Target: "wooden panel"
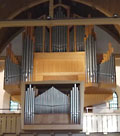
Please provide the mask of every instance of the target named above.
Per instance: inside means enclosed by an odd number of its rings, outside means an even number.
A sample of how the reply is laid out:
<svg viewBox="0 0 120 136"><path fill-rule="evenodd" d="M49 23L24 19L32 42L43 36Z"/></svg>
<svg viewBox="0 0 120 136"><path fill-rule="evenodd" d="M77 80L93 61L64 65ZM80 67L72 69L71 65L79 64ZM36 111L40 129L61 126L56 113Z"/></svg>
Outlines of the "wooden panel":
<svg viewBox="0 0 120 136"><path fill-rule="evenodd" d="M11 100L12 100L16 102L21 103L21 95L11 95Z"/></svg>
<svg viewBox="0 0 120 136"><path fill-rule="evenodd" d="M12 95L16 95L20 94L20 90L21 92L20 88L20 84L11 84L13 85L9 84L11 85L4 85L4 89L10 94Z"/></svg>
<svg viewBox="0 0 120 136"><path fill-rule="evenodd" d="M84 107L88 106L92 106L97 104L101 104L112 99L112 94L85 94Z"/></svg>
<svg viewBox="0 0 120 136"><path fill-rule="evenodd" d="M114 113L110 114L112 113L104 114L106 113L102 114L86 113L84 113L83 124L83 132L91 133L94 132L104 132L104 126L106 123L107 129L106 127L107 132L120 132L120 114L118 113L119 114ZM26 131L22 131L20 127L21 126L20 119L21 121L20 117L20 114L0 114L0 120L2 119L6 121L4 122L1 122L1 126L5 126L1 128L3 128L4 129L0 129L0 135L2 135L4 134L2 133L7 133L6 127L7 129L7 125L8 124L4 123L7 122L7 118L5 118L11 116L11 118L17 117L15 119L16 131L13 135L13 131L9 132L11 133L5 134L4 135L5 136L10 136L19 135L19 133L22 133L20 134L21 136L23 135L27 136L31 135L31 136L35 134L36 132L37 135L37 131L35 131L35 133ZM65 125L60 126L65 128L71 128L71 130L74 130L74 125L69 125L71 126ZM36 130L35 127L32 126L26 126L27 129L29 127L29 130ZM41 128L37 128L40 129L44 128L43 129L43 130L45 129L45 125L42 125ZM39 135L43 136L42 132L39 132ZM47 133L50 135L50 132L46 131L44 132ZM11 126L14 124L10 124L12 125L9 127L13 128L15 126ZM51 127L51 128L56 127L56 125L52 126ZM79 129L79 126L78 125L75 127ZM75 134L78 135L79 135L79 133L79 132ZM59 136L59 131L58 134Z"/></svg>
<svg viewBox="0 0 120 136"><path fill-rule="evenodd" d="M21 116L17 116L16 119L16 134L19 134L21 131Z"/></svg>
<svg viewBox="0 0 120 136"><path fill-rule="evenodd" d="M12 116L11 121L11 133L15 133L16 131L16 116Z"/></svg>
<svg viewBox="0 0 120 136"><path fill-rule="evenodd" d="M74 80L78 80L78 77L75 76L82 75L79 79L82 80L86 79L85 78L85 52L80 52L72 53L68 52L70 53L34 53L34 62L33 77L33 81L36 81L47 80L48 77L48 80L52 79L54 80L58 79L58 76L60 76L59 79L64 80L72 79ZM43 75L43 80L42 78ZM50 77L51 75L51 78Z"/></svg>
<svg viewBox="0 0 120 136"><path fill-rule="evenodd" d="M93 87L86 87L85 90L85 94L111 94L112 95L114 91L112 89L108 89L100 88L92 86Z"/></svg>
<svg viewBox="0 0 120 136"><path fill-rule="evenodd" d="M96 90L98 92L100 88L100 92L102 90L106 90L104 91L108 93L109 91L110 93L114 91L113 90L117 89L116 88L116 83L86 83L85 85L87 91L88 89L88 88L93 90L93 94ZM92 91L91 92L92 94Z"/></svg>
<svg viewBox="0 0 120 136"><path fill-rule="evenodd" d="M49 131L54 130L60 130L64 131L68 130L73 131L71 130L78 131L82 130L82 126L80 125L25 125L24 128L24 130L29 130L27 131L32 130L40 130L44 131L49 130Z"/></svg>
<svg viewBox="0 0 120 136"><path fill-rule="evenodd" d="M100 19L96 18L92 18L86 19L87 18L83 19L65 19L61 20L63 19L55 20L57 19L53 20L52 19L50 20L37 20L39 19L35 20L36 19L32 20L33 19L29 20L10 20L12 21L6 20L0 21L0 27L26 27L31 26L29 27L34 26L62 26L71 25L69 26L74 25L92 25L90 24L95 25L103 25L107 24L109 25L118 24L119 26L120 22L120 18L98 18Z"/></svg>
<svg viewBox="0 0 120 136"><path fill-rule="evenodd" d="M6 124L7 128L6 127L6 132L9 133L11 132L11 116L7 116Z"/></svg>
<svg viewBox="0 0 120 136"><path fill-rule="evenodd" d="M3 116L2 119L2 131L0 132L5 133L6 131L6 116Z"/></svg>
<svg viewBox="0 0 120 136"><path fill-rule="evenodd" d="M62 75L64 76L59 75L61 76L54 76L50 75L52 76L44 76L43 80L78 80L78 77L74 75L73 76L65 75L67 76Z"/></svg>
<svg viewBox="0 0 120 136"><path fill-rule="evenodd" d="M70 122L70 118L69 114L37 114L35 115L35 119L34 123L37 124L69 124Z"/></svg>
<svg viewBox="0 0 120 136"><path fill-rule="evenodd" d="M52 19L53 18L54 12L53 8L54 2L55 1L51 0L49 2L49 15Z"/></svg>
<svg viewBox="0 0 120 136"><path fill-rule="evenodd" d="M4 133L8 133L8 135L12 135L12 134L17 132L19 130L20 133L21 129L20 131L20 126L21 124L19 119L19 122L17 122L17 117L19 117L20 120L20 115L21 114L0 114L0 135L2 135ZM18 126L19 124L19 127L16 126Z"/></svg>

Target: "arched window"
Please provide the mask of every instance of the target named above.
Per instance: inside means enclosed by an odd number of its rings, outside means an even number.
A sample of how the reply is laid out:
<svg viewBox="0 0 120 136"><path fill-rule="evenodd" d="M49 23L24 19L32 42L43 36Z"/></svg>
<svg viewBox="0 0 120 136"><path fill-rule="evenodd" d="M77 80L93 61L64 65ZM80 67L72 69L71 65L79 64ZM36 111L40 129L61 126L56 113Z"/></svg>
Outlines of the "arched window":
<svg viewBox="0 0 120 136"><path fill-rule="evenodd" d="M117 110L118 108L118 98L117 93L114 92L113 95L113 100L110 101L109 105L110 109L112 109Z"/></svg>

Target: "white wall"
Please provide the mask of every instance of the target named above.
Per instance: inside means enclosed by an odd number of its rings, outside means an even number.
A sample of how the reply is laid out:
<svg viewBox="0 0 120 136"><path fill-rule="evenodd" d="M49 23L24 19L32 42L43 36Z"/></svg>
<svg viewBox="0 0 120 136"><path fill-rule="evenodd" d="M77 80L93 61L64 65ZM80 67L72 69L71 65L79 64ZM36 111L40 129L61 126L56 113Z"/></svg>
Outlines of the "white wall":
<svg viewBox="0 0 120 136"><path fill-rule="evenodd" d="M97 41L97 53L105 53L108 49L108 43L111 42L112 44L113 49L114 47L114 53L120 53L120 44L110 35L106 32L100 28L96 26L95 25L95 29Z"/></svg>
<svg viewBox="0 0 120 136"><path fill-rule="evenodd" d="M18 56L21 56L22 54L22 33L21 33L17 36L11 41L12 47L13 52ZM0 55L1 56L5 56L6 54L6 47L4 50Z"/></svg>
<svg viewBox="0 0 120 136"><path fill-rule="evenodd" d="M117 85L116 90L118 97L118 105L120 108L120 58L117 58L116 61L116 83ZM119 110L120 110L120 109L119 108Z"/></svg>
<svg viewBox="0 0 120 136"><path fill-rule="evenodd" d="M101 105L97 105L93 107L93 113L100 113L107 112L107 110L106 112L107 108L106 104L99 104Z"/></svg>
<svg viewBox="0 0 120 136"><path fill-rule="evenodd" d="M0 71L0 109L3 109L7 108L8 109L9 108L10 100L10 95L3 89L4 81L4 71ZM1 110L0 111L1 113Z"/></svg>

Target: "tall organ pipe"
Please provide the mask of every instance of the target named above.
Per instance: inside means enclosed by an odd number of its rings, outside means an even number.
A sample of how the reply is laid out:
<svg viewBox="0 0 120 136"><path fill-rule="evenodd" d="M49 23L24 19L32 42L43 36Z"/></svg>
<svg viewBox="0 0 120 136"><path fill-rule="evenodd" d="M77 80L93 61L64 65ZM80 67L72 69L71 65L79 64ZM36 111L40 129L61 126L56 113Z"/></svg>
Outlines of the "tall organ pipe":
<svg viewBox="0 0 120 136"><path fill-rule="evenodd" d="M33 34L33 28L26 28L26 30L23 37L23 47L22 62L22 77L23 81L28 81L32 80L33 63L33 43L34 45L33 37L32 32Z"/></svg>
<svg viewBox="0 0 120 136"><path fill-rule="evenodd" d="M80 107L79 102L79 90L77 86L76 85L75 83L74 86L71 91L70 96L71 104L70 109L71 113L70 111L71 115L70 114L71 118L71 123L74 124L78 124L79 122L79 115L80 117L79 110L79 105Z"/></svg>
<svg viewBox="0 0 120 136"><path fill-rule="evenodd" d="M96 51L96 40L93 34L91 33L92 34L88 34L86 40L85 39L86 47L85 45L86 55L86 78L87 82L93 82L93 83L97 82L97 66Z"/></svg>
<svg viewBox="0 0 120 136"><path fill-rule="evenodd" d="M25 123L28 124L34 123L34 106L35 92L32 86L30 85L26 88L25 95Z"/></svg>

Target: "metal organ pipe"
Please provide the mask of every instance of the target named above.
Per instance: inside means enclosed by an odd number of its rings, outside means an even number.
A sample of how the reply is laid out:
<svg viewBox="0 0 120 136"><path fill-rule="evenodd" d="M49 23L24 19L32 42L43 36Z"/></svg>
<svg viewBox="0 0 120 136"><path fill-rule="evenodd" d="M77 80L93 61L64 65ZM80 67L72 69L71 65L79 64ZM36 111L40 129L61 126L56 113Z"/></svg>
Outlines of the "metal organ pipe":
<svg viewBox="0 0 120 136"><path fill-rule="evenodd" d="M112 65L112 82L115 82L115 76L116 78L115 69L115 58L112 54L112 61L111 59Z"/></svg>
<svg viewBox="0 0 120 136"><path fill-rule="evenodd" d="M80 123L79 122L79 115L80 117L79 110L79 105L80 107L79 102L79 90L77 86L76 85L75 83L74 86L71 91L70 96L71 104L70 108L71 118L71 123L76 124Z"/></svg>
<svg viewBox="0 0 120 136"><path fill-rule="evenodd" d="M80 109L79 94L79 89L77 85L78 84L74 84L71 91L70 90L70 95L65 94L57 89L53 87L52 87L44 92L35 97L35 91L34 87L31 84L26 86L25 97L25 108L24 106L25 112L25 124L33 124L34 122L34 115L37 114L49 114L64 113L68 113L70 112L70 116L71 124L78 124L80 123L79 118L80 120L80 114L79 107ZM70 107L70 111L69 110Z"/></svg>
<svg viewBox="0 0 120 136"><path fill-rule="evenodd" d="M47 90L35 98L35 113L43 114L50 113L66 113L70 112L67 110L69 110L68 106L69 108L69 103L68 96L65 94L56 89L57 88L52 87L51 88Z"/></svg>
<svg viewBox="0 0 120 136"><path fill-rule="evenodd" d="M87 37L86 42L86 64L87 74L86 72L87 78L88 83L90 79L90 55L89 50L90 52L89 45L89 39Z"/></svg>
<svg viewBox="0 0 120 136"><path fill-rule="evenodd" d="M24 107L25 111L25 124L30 124L34 123L34 104L35 96L35 92L32 86L30 85L26 88L25 95L25 109Z"/></svg>
<svg viewBox="0 0 120 136"><path fill-rule="evenodd" d="M97 46L96 43L96 38L95 36L94 45L94 57L95 55L94 59L95 63L94 61L95 65L95 70L94 68L95 72L95 82L98 82L97 73L98 71L97 68L98 70L97 65L97 59L96 46Z"/></svg>
<svg viewBox="0 0 120 136"><path fill-rule="evenodd" d="M32 79L33 64L33 43L34 45L33 37L32 32L33 34L33 28L26 28L26 30L23 40L23 47L22 62L22 80L25 81L31 81Z"/></svg>
<svg viewBox="0 0 120 136"><path fill-rule="evenodd" d="M11 59L13 58L13 55L11 51L9 51L9 53L7 54L10 54L6 57L5 64L5 74L4 72L5 76L5 84L14 84L19 83L21 78L20 79L21 73L21 68L19 64L15 64L17 63L13 60L15 59Z"/></svg>
<svg viewBox="0 0 120 136"><path fill-rule="evenodd" d="M51 51L56 52L65 52L66 51L67 39L67 31L66 26L55 26L54 28L53 26L52 36L53 34L52 38L53 36L52 40L53 50ZM55 18L60 19L65 17L65 14L63 12L61 7L59 7L55 15Z"/></svg>
<svg viewBox="0 0 120 136"><path fill-rule="evenodd" d="M92 34L88 34L88 35L85 42L86 42L85 51L86 49L86 78L87 82L93 82L93 83L97 82L97 66L96 51L96 40L93 34L91 33Z"/></svg>
<svg viewBox="0 0 120 136"><path fill-rule="evenodd" d="M28 33L27 31L26 38L26 56L25 54L26 59L25 57L26 62L25 63L26 66L25 69L26 67L25 72L25 81L28 81L28 67L29 69L28 64L28 60L29 54L28 56L29 50L29 46L28 48L29 42L29 38Z"/></svg>
<svg viewBox="0 0 120 136"><path fill-rule="evenodd" d="M111 55L108 61L102 62L104 63L99 64L98 79L99 82L105 82L114 83L115 81L115 60L113 55L111 53Z"/></svg>

